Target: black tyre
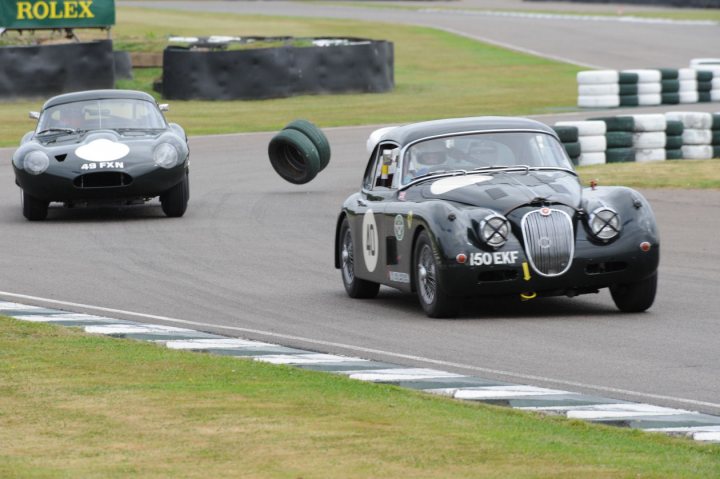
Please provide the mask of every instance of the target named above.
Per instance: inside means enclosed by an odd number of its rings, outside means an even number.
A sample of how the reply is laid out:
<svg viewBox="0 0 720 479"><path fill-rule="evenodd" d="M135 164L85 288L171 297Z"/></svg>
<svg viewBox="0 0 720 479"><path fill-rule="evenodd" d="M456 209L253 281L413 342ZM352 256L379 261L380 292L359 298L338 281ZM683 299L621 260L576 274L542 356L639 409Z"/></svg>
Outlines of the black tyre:
<svg viewBox="0 0 720 479"><path fill-rule="evenodd" d="M47 218L49 202L38 199L30 195L23 191L22 194L22 208L24 217L30 221L41 221Z"/></svg>
<svg viewBox="0 0 720 479"><path fill-rule="evenodd" d="M355 265L354 261L355 257L355 250L351 232L347 218L345 218L341 226L340 233L340 249L338 253L340 257L341 273L343 284L349 296L353 298L374 298L378 293L380 284L360 279L355 276Z"/></svg>
<svg viewBox="0 0 720 479"><path fill-rule="evenodd" d="M296 184L303 184L312 180L320 170L320 159L318 149L306 134L294 129L285 129L273 137L269 144L268 153L271 164L277 173L286 181Z"/></svg>
<svg viewBox="0 0 720 479"><path fill-rule="evenodd" d="M163 212L169 217L182 217L186 211L189 198L189 176L186 172L186 174L182 181L168 190L160 196L160 199Z"/></svg>
<svg viewBox="0 0 720 479"><path fill-rule="evenodd" d="M569 143L563 143L563 146L565 150L569 157L574 158L576 158L580 156L581 152L581 146L579 142L571 142Z"/></svg>
<svg viewBox="0 0 720 479"><path fill-rule="evenodd" d="M417 240L414 251L414 278L416 290L420 304L427 315L434 318L445 318L457 316L460 308L460 302L458 298L452 298L444 292L439 283L439 263L429 236L426 232L422 231Z"/></svg>
<svg viewBox="0 0 720 479"><path fill-rule="evenodd" d="M633 134L629 132L606 132L606 138L607 148L631 148L633 145Z"/></svg>
<svg viewBox="0 0 720 479"><path fill-rule="evenodd" d="M615 285L610 288L611 295L618 309L624 312L643 312L652 306L656 295L657 285L657 271L649 277L635 283Z"/></svg>
<svg viewBox="0 0 720 479"><path fill-rule="evenodd" d="M291 129L296 130L304 134L313 142L319 153L320 165L319 171L323 171L330 161L331 153L330 144L322 130L309 121L302 119L297 119L288 124L284 129Z"/></svg>

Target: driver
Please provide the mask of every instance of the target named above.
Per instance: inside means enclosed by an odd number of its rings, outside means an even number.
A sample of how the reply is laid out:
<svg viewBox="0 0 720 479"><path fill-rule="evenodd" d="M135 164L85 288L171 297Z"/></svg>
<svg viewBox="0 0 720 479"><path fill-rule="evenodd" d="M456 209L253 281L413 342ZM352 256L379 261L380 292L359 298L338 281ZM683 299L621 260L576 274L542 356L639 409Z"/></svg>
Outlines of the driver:
<svg viewBox="0 0 720 479"><path fill-rule="evenodd" d="M442 143L434 141L429 141L415 145L412 149L409 166L405 181L408 181L416 177L424 175L431 172L449 169L448 164L448 157L447 152Z"/></svg>
<svg viewBox="0 0 720 479"><path fill-rule="evenodd" d="M498 150L497 146L494 142L484 141L473 141L467 153L472 157L474 162L478 163L483 166L490 166L498 164Z"/></svg>
<svg viewBox="0 0 720 479"><path fill-rule="evenodd" d="M61 117L58 123L58 127L65 128L71 128L76 130L85 128L85 117L82 105L80 105L71 103L64 106L61 112Z"/></svg>

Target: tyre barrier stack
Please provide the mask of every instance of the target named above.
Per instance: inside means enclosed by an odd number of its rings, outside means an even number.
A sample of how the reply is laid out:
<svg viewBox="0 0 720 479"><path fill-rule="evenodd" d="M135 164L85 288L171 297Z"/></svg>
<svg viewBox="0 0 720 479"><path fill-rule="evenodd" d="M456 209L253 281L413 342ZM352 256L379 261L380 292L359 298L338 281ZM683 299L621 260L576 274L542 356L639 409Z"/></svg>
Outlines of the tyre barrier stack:
<svg viewBox="0 0 720 479"><path fill-rule="evenodd" d="M310 181L327 166L330 160L331 152L330 146L326 136L319 128L309 121L302 119L298 119L291 122L281 131L272 138L268 146L268 154L272 167L285 180L294 184L304 184Z"/></svg>
<svg viewBox="0 0 720 479"><path fill-rule="evenodd" d="M563 121L555 123L555 127L566 127L577 128L578 136L577 142L579 146L579 154L576 158L578 166L601 164L606 162L606 152L607 146L605 134L606 132L606 124L601 121Z"/></svg>
<svg viewBox="0 0 720 479"><path fill-rule="evenodd" d="M566 152L572 161L574 165L578 165L579 159L581 152L581 147L579 141L579 132L577 127L573 126L564 126L556 124L553 128L557 134Z"/></svg>
<svg viewBox="0 0 720 479"><path fill-rule="evenodd" d="M682 158L687 159L709 159L713 158L713 149L712 145L713 141L713 116L711 113L699 112L668 112L665 117L669 120L673 120L682 122L684 127L682 134Z"/></svg>
<svg viewBox="0 0 720 479"><path fill-rule="evenodd" d="M603 108L637 106L649 106L665 104L679 104L720 101L720 59L696 59L691 62L691 67L678 69L668 68L651 69L605 70L582 71L577 73L578 91L578 106L585 108Z"/></svg>
<svg viewBox="0 0 720 479"><path fill-rule="evenodd" d="M626 87L628 91L634 90L635 94L626 94L621 96L620 106L649 106L661 104L662 100L661 92L662 88L661 80L662 76L660 70L642 69L620 71L619 78L633 79L635 82L628 82Z"/></svg>
<svg viewBox="0 0 720 479"><path fill-rule="evenodd" d="M701 112L670 112L663 114L648 114L596 117L583 121L564 121L555 123L554 128L575 165L581 166L604 163L633 162L646 162L687 159L705 159L720 158L720 112L714 114ZM604 142L599 141L597 134L604 130ZM571 142L573 131L577 132L577 143ZM604 151L599 151L599 145L604 143L605 147ZM578 154L572 145L578 145L580 150Z"/></svg>

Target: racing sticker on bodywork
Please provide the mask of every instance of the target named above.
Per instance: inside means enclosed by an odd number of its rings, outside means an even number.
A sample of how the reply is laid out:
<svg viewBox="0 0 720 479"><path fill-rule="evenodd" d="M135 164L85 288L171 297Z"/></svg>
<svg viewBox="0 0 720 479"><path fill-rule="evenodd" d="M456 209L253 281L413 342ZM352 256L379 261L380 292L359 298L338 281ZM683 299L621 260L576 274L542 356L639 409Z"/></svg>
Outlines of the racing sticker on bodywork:
<svg viewBox="0 0 720 479"><path fill-rule="evenodd" d="M399 214L395 216L394 223L394 231L397 241L402 241L404 237L405 231L404 218Z"/></svg>
<svg viewBox="0 0 720 479"><path fill-rule="evenodd" d="M374 271L377 265L378 255L378 234L376 221L372 209L368 209L364 215L362 227L362 238L363 256L367 270L370 272Z"/></svg>
<svg viewBox="0 0 720 479"><path fill-rule="evenodd" d="M75 150L75 154L80 158L84 160L98 163L101 162L114 162L127 156L130 150L126 144L112 141L103 138L94 140L89 143L79 147Z"/></svg>

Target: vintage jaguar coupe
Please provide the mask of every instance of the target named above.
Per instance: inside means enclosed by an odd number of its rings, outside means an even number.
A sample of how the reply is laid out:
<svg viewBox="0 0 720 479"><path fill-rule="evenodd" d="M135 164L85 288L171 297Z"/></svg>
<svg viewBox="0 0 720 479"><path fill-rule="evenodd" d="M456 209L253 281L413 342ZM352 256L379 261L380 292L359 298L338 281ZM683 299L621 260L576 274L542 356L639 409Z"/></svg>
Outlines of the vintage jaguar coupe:
<svg viewBox="0 0 720 479"><path fill-rule="evenodd" d="M162 209L167 216L180 217L185 213L189 197L189 151L185 132L179 125L167 122L162 113L167 105L158 105L152 96L142 92L123 90L93 90L60 95L49 99L43 106L41 112L31 112L30 117L38 120L36 128L24 136L18 149L14 152L12 161L17 185L22 189L22 211L27 220L42 220L47 217L49 204L55 201L68 207L95 205L120 205L140 204L159 196Z"/></svg>
<svg viewBox="0 0 720 479"><path fill-rule="evenodd" d="M616 307L625 312L642 312L654 304L659 260L659 238L653 213L646 199L637 191L623 187L583 187L554 131L542 123L522 118L482 117L440 120L383 129L371 135L368 145L372 150L360 191L347 198L337 221L335 241L335 261L348 295L354 298L374 298L381 284L417 294L422 308L430 317L450 317L457 314L464 298L514 296L527 300L542 296L574 296L609 288Z"/></svg>

